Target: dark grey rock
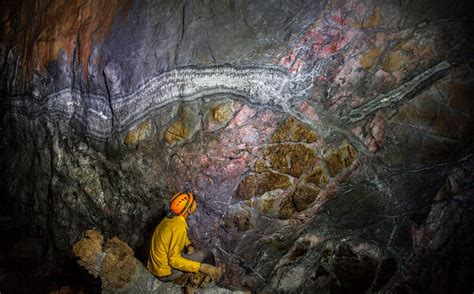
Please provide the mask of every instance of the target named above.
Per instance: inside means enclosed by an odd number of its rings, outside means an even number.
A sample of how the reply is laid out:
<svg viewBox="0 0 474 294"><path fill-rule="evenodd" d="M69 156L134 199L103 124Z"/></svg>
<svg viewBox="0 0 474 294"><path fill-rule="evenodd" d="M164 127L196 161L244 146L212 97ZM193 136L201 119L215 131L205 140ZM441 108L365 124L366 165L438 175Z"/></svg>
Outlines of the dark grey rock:
<svg viewBox="0 0 474 294"><path fill-rule="evenodd" d="M27 219L21 226L6 227L9 253L15 243L18 259L27 253L50 264L71 258L71 247L86 229L97 228L108 237L118 236L132 247L141 263L146 262L150 234L164 215L169 197L190 180L198 200L198 213L189 219L190 237L197 245L210 248L226 274L208 293L228 293L223 288L273 293L471 292L473 218L472 199L474 88L472 56L472 4L468 1L198 1L174 1L132 1L119 7L107 34L88 38L82 30L70 32L78 41L69 49L60 42L61 38L41 39L39 34L49 27L48 34L61 31L20 5L2 2L2 38L0 42L0 211L4 217ZM271 138L289 115L317 134L312 141L273 142ZM315 155L280 153L288 167L275 170L264 151L297 144ZM331 170L327 180L296 200L292 197L315 169ZM290 185L272 185L259 190L258 181L269 170L286 178ZM51 60L40 60L38 41L62 47ZM350 162L337 152L340 145L354 148ZM77 19L75 12L90 6L72 9L68 20L80 22L84 31L90 22ZM60 25L57 8L45 3L43 7ZM25 12L33 20L34 26L20 21ZM305 166L300 172L283 174L293 166ZM25 240L39 240L29 249ZM90 40L90 51L80 49ZM255 175L255 181L246 181L247 175ZM105 12L98 23L105 26Z"/></svg>

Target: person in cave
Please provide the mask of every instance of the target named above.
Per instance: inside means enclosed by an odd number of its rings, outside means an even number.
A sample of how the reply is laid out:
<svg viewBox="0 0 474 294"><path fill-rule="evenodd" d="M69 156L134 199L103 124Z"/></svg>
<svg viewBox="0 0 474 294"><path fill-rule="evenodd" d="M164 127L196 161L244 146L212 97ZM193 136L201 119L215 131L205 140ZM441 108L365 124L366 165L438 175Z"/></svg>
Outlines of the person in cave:
<svg viewBox="0 0 474 294"><path fill-rule="evenodd" d="M187 222L188 216L196 212L197 206L197 202L193 194L187 190L183 193L178 193L173 196L170 201L168 214L159 224L156 228L152 237L147 267L160 281L167 282L176 282L187 276L196 283L196 279L199 280L199 275L183 275L186 273L202 273L214 280L218 280L222 274L220 269L215 266L214 256L210 250L204 248L196 251L190 241L187 233L188 227ZM186 284L186 281L180 281L179 284ZM197 284L201 284L204 279L201 279ZM207 277L205 281L210 280ZM195 284L193 286L200 286Z"/></svg>

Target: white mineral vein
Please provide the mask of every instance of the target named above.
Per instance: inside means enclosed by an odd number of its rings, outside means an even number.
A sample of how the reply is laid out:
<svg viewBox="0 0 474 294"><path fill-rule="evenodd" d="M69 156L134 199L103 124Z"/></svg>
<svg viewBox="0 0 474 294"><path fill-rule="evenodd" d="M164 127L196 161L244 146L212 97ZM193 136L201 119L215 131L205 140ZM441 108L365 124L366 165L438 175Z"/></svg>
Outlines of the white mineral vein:
<svg viewBox="0 0 474 294"><path fill-rule="evenodd" d="M416 76L411 80L390 91L387 93L381 94L369 101L355 108L351 109L348 115L349 121L353 123L361 120L377 110L398 104L402 101L419 86L436 74L449 68L451 64L446 61L443 61Z"/></svg>
<svg viewBox="0 0 474 294"><path fill-rule="evenodd" d="M279 106L284 112L290 109L290 102L294 97L312 96L308 92L312 88L304 81L308 80L307 74L294 75L279 67L273 66L234 67L230 65L222 65L202 68L190 67L171 70L160 74L147 81L130 94L108 96L81 92L80 90L68 88L57 92L39 97L28 95L9 97L5 100L10 104L12 113L35 117L44 115L55 116L65 119L75 119L84 125L88 136L101 140L107 139L115 133L120 133L127 130L135 124L163 106L178 101L191 101L204 97L216 95L229 95L242 97L255 104ZM383 94L356 108L350 110L347 116L351 122L359 121L375 111L401 101L418 86L438 72L446 69L450 66L448 62L442 62L417 76L410 81L387 93Z"/></svg>
<svg viewBox="0 0 474 294"><path fill-rule="evenodd" d="M139 87L132 93L125 95L116 95L109 98L103 95L84 93L78 90L69 88L41 97L36 97L29 95L10 97L12 112L34 117L42 115L56 116L66 119L76 119L86 127L87 135L99 139L106 139L114 133L123 132L154 111L176 101L191 101L202 97L220 94L244 97L253 103L279 105L292 97L290 92L286 87L291 76L290 74L278 67L258 67L238 68L228 65L199 68L187 68L175 69L161 74L152 78Z"/></svg>

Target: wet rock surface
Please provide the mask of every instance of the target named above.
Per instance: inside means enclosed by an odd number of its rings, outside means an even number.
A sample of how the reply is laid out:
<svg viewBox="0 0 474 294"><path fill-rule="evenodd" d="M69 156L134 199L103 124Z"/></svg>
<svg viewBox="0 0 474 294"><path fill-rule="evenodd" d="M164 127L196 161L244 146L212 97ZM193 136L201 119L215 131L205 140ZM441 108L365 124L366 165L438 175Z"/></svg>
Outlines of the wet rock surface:
<svg viewBox="0 0 474 294"><path fill-rule="evenodd" d="M21 279L39 276L24 264L47 265L43 273L60 275L60 261L75 261L72 248L89 228L97 228L107 240L115 236L126 244L110 254L110 265L122 261L123 278L111 282L122 284L141 266L126 262L133 254L142 263L146 262L150 235L164 214L168 199L189 180L198 199L198 212L189 219L190 237L196 245L210 248L225 272L218 287L269 293L472 293L473 260L474 89L472 53L472 3L466 1L433 3L429 1L348 1L113 1L105 14L98 14L105 3L52 1L39 4L39 13L33 13L33 1L2 1L1 78L0 180L2 217L0 227L8 240L1 245L0 290L7 292L14 284L21 293ZM77 281L42 285L50 291L91 289L99 292L98 280L87 280L77 267ZM227 291L216 287L208 293Z"/></svg>
<svg viewBox="0 0 474 294"><path fill-rule="evenodd" d="M75 243L73 247L74 254L78 257L78 263L85 268L90 274L100 278L102 283L101 289L103 293L183 293L184 289L178 284L161 282L150 272L138 260L134 258L134 252L126 243L116 237L109 239L104 246L104 238L97 230L87 230L84 234L84 238ZM214 281L204 287L200 287L196 289L195 293L245 293L241 291L232 291L222 288L216 286ZM58 293L66 290L62 289Z"/></svg>

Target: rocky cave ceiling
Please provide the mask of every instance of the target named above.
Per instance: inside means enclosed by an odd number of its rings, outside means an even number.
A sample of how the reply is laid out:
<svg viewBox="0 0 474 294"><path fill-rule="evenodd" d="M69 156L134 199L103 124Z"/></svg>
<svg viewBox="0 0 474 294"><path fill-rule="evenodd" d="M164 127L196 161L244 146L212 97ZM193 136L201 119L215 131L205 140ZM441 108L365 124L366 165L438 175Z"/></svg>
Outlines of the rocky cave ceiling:
<svg viewBox="0 0 474 294"><path fill-rule="evenodd" d="M1 8L0 76L1 152L1 228L6 237L0 258L0 291L31 290L42 277L64 274L65 260L76 260L71 248L92 227L109 240L116 236L129 245L121 248L137 262L128 278L118 284L106 273L89 272L101 277L103 291L147 293L165 290L141 265L146 259L150 234L162 216L169 197L190 180L199 202L198 213L189 220L191 240L212 250L224 272L218 291L245 290L270 293L470 293L474 289L473 250L473 137L474 133L473 18L474 4L469 1L361 1L355 0L293 1L132 1L118 0L32 1L2 1ZM71 280L43 285L45 289L91 289ZM13 266L27 261L35 265L25 271ZM22 285L20 277L32 277L32 286Z"/></svg>

